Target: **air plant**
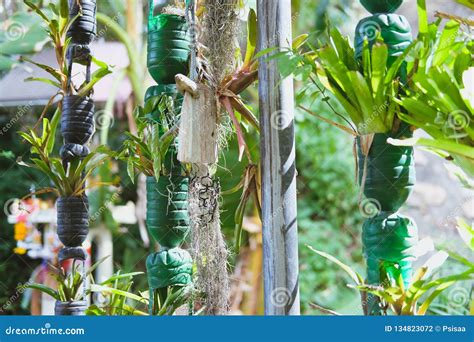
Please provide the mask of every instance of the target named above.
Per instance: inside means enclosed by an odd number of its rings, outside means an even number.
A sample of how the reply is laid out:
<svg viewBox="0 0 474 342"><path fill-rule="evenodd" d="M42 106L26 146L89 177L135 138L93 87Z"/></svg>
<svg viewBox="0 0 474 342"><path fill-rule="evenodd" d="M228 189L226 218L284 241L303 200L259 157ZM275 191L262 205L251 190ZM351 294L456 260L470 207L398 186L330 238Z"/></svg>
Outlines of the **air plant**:
<svg viewBox="0 0 474 342"><path fill-rule="evenodd" d="M173 99L169 96L164 94L150 98L146 103L144 107L138 106L134 112L134 117L137 129L137 133L126 132L127 138L123 143L123 147L121 151L110 154L114 157L127 163L127 172L133 183L137 171L147 176L155 177L158 180L160 176L166 173L163 165L165 157L172 142L177 128L176 124L172 124L174 113L174 104ZM152 113L159 113L159 117L154 117Z"/></svg>
<svg viewBox="0 0 474 342"><path fill-rule="evenodd" d="M474 110L473 95L470 89L474 73L474 68L471 56L474 50L473 39L463 40L460 30L461 23L454 21L449 21L440 32L440 21L429 25L426 31L419 36L415 42L416 46L408 61L409 81L406 93L395 101L405 108L406 112L400 112L399 117L415 129L420 128L428 134L431 138L419 137L403 140L390 140L389 142L395 145L411 146L418 145L434 151L443 157L454 162L473 178L474 174Z"/></svg>

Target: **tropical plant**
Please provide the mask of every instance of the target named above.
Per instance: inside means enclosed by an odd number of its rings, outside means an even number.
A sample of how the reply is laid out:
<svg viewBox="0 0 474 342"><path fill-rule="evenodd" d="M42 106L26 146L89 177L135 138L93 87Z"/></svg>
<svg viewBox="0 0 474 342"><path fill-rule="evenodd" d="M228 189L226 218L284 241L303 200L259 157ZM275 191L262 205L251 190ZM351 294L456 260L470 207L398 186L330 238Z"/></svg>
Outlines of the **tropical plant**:
<svg viewBox="0 0 474 342"><path fill-rule="evenodd" d="M349 117L351 122L345 119L349 127L340 124L319 115L304 107L300 106L305 111L353 135L364 135L374 133L386 133L391 131L397 121L396 114L399 110L398 105L394 100L401 91L401 87L398 72L407 54L411 50L411 46L387 68L387 64L389 59L388 48L379 35L371 48L366 40L363 48L361 61L355 58L355 51L348 41L335 27L329 30L329 42L318 49L306 41L304 47L309 51L303 51L298 44L287 50L279 52L269 57L270 59L277 58L280 66L280 71L284 76L293 75L301 80L304 85L303 89L297 96L297 100L304 97L319 98L328 103L330 109L340 116L329 102L332 98L327 96L326 90L331 92ZM260 53L268 53L267 50Z"/></svg>
<svg viewBox="0 0 474 342"><path fill-rule="evenodd" d="M94 304L89 307L86 313L93 316L129 315L144 316L149 314L142 310L136 307L144 308L149 306L149 299L148 292L141 292L137 294L130 292L133 282L133 277L144 272L135 272L123 274L119 271L108 279L98 284L92 283L88 292L99 294L105 298L104 304ZM176 310L187 302L193 293L193 285L179 286L163 288L161 295L155 297L156 302L154 303L152 315L172 315Z"/></svg>
<svg viewBox="0 0 474 342"><path fill-rule="evenodd" d="M117 153L111 153L112 156L127 163L127 172L133 183L137 171L147 176L155 177L158 180L161 175L165 172L164 165L165 157L172 142L175 137L175 133L177 129L177 125L173 123L175 114L174 107L174 102L171 96L165 95L154 96L147 100L144 107L137 106L134 112L134 118L137 129L137 133L125 132L127 138L123 143L123 148ZM154 115L158 112L158 116Z"/></svg>
<svg viewBox="0 0 474 342"><path fill-rule="evenodd" d="M24 0L24 3L40 17L46 26L46 31L55 51L56 58L58 67L56 68L36 62L27 57L23 56L20 61L30 62L47 73L53 78L45 78L31 77L26 79L26 81L39 81L58 88L58 92L52 96L43 112L44 116L49 105L53 103L54 99L59 95L63 96L67 94L76 94L80 96L85 96L89 94L95 84L107 75L111 73L109 66L93 57L91 57L91 62L99 67L91 76L89 80L86 79L79 87L75 87L70 80L72 66L68 63L68 55L71 38L67 38L67 32L71 25L77 18L80 14L73 18L69 18L69 5L68 0L60 0L58 5L51 3L49 6L50 13L46 14L39 6L28 0Z"/></svg>
<svg viewBox="0 0 474 342"><path fill-rule="evenodd" d="M446 159L451 160L463 169L470 177L474 176L474 111L473 94L470 88L474 74L473 62L471 57L474 50L474 41L470 38L463 38L461 24L454 20L449 20L441 30L441 21L427 25L425 30L421 32L415 43L414 52L407 57L408 63L409 80L406 94L394 100L405 108L406 112L400 112L399 117L415 128L419 128L426 132L431 138L420 137L403 140L391 140L391 144L409 146L418 145L434 151Z"/></svg>
<svg viewBox="0 0 474 342"><path fill-rule="evenodd" d="M405 287L402 275L399 269L390 265L380 265L381 276L381 285L372 285L366 284L364 278L350 267L334 257L328 254L308 246L309 249L328 260L336 264L349 275L354 283L347 286L360 290L363 306L366 306L366 294L374 295L380 299L380 305L386 315L389 308L395 315L425 315L431 304L443 291L460 281L473 280L474 268L470 268L461 273L439 278L432 278L433 271L440 267L444 263L449 255L445 252L441 251L432 256L424 265L415 272L413 277L409 286Z"/></svg>
<svg viewBox="0 0 474 342"><path fill-rule="evenodd" d="M86 312L87 315L96 316L132 315L142 316L148 314L136 308L140 305L145 306L146 302L146 299L131 292L130 291L133 285L133 280L135 276L143 274L143 272L120 273L122 271L118 271L113 275L101 283L95 284L92 277L90 288L87 292L102 297L99 303L90 305ZM131 305L130 300L137 304Z"/></svg>
<svg viewBox="0 0 474 342"><path fill-rule="evenodd" d="M97 262L84 272L83 271L78 260L74 259L72 263L71 269L68 273L62 266L58 268L52 265L48 265L53 269L52 277L57 281L57 288L53 288L42 284L34 283L25 285L25 287L38 290L49 295L58 301L65 302L83 300L84 293L83 295L82 289L86 280L94 271L107 257L105 257L97 261Z"/></svg>
<svg viewBox="0 0 474 342"><path fill-rule="evenodd" d="M41 134L37 134L34 129L30 129L26 132L19 132L20 136L31 145L30 151L31 155L30 162L26 162L19 158L17 162L21 165L38 170L50 179L54 186L45 188L36 193L54 192L59 196L80 196L89 188L99 185L103 185L106 183L91 183L86 186L86 181L93 171L103 163L108 156L104 152L109 151L101 145L83 159L78 158L68 163L63 163L59 157L51 156L55 145L55 137L58 124L61 114L61 110L57 109L51 120L47 118L43 118L42 123L42 130Z"/></svg>

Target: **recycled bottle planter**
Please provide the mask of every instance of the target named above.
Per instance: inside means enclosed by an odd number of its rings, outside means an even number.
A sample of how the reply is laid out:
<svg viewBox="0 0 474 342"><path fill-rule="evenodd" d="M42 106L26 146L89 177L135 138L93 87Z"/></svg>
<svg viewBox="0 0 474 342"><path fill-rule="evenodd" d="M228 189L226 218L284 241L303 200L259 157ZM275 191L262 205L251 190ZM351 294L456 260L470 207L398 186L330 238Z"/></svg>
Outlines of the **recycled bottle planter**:
<svg viewBox="0 0 474 342"><path fill-rule="evenodd" d="M145 103L151 98L162 95L173 97L174 112L168 116L172 117L173 122L168 122L168 126L174 125L179 118L183 102L183 95L179 93L175 84L166 84L162 85L150 86L145 93ZM163 163L164 168L163 173L167 175L171 174L176 175L182 175L183 171L183 168L177 158L178 140L176 137L169 147L168 152L165 157ZM161 123L161 117L160 112L156 111L152 113L153 119L159 123ZM164 134L164 130L160 124L160 134Z"/></svg>
<svg viewBox="0 0 474 342"><path fill-rule="evenodd" d="M96 0L79 0L80 5L79 7L76 0L69 0L70 12L70 19L75 18L79 14L80 14L72 23L66 35L71 38L72 43L76 44L85 45L89 44L93 39L95 37L97 24L96 23Z"/></svg>
<svg viewBox="0 0 474 342"><path fill-rule="evenodd" d="M164 250L148 255L146 263L147 271L150 288L155 289L164 288L168 286L180 285L181 286L190 284L192 276L192 266L193 264L191 256L187 251L180 248L171 248L173 249Z"/></svg>
<svg viewBox="0 0 474 342"><path fill-rule="evenodd" d="M94 115L95 107L93 99L89 97L82 97L75 95L64 96L63 102L63 106L61 120L61 132L66 144L69 143L85 145L90 139L94 132Z"/></svg>
<svg viewBox="0 0 474 342"><path fill-rule="evenodd" d="M398 137L388 134L375 134L372 144L369 151L367 161L360 147L360 141L358 138L358 174L359 182L363 189L366 198L377 203L380 207L380 211L395 212L407 201L415 183L416 177L413 148L407 147L394 146L387 143L387 139L391 137ZM362 184L364 176L365 173L365 182Z"/></svg>
<svg viewBox="0 0 474 342"><path fill-rule="evenodd" d="M56 203L57 209L57 233L61 242L66 246L73 247L81 246L87 236L89 228L89 218L88 213L89 205L87 197L86 195L76 197L72 196L68 197L59 197Z"/></svg>
<svg viewBox="0 0 474 342"><path fill-rule="evenodd" d="M360 0L361 4L370 12L374 14L377 13L392 13L396 11L401 5L403 2L403 0Z"/></svg>
<svg viewBox="0 0 474 342"><path fill-rule="evenodd" d="M173 98L175 118L178 118L181 111L182 106L183 102L183 96L178 90L175 84L159 84L161 85L152 86L148 88L145 94L145 103L151 98L161 95L165 95L169 96ZM153 115L154 119L159 120L159 113L154 111Z"/></svg>
<svg viewBox="0 0 474 342"><path fill-rule="evenodd" d="M189 69L188 62L190 54L190 38L188 32L188 26L185 17L171 14L161 14L157 16L153 16L153 6L150 6L150 13L148 29L148 45L147 64L149 72L155 81L159 84L170 84L175 82L174 78L176 74L187 74Z"/></svg>
<svg viewBox="0 0 474 342"><path fill-rule="evenodd" d="M388 66L390 66L396 59L399 55L403 54L404 50L412 43L412 36L411 27L407 19L401 15L389 13L378 13L363 19L357 25L355 33L355 54L358 59L360 59L363 51L364 41L367 40L370 47L376 42L378 31L380 34L388 48Z"/></svg>
<svg viewBox="0 0 474 342"><path fill-rule="evenodd" d="M188 177L176 176L161 176L158 181L153 177L147 177L146 185L147 191L147 213L146 220L148 230L155 240L159 243L162 248L167 249L179 246L184 240L189 232L188 201L188 187L189 181Z"/></svg>
<svg viewBox="0 0 474 342"><path fill-rule="evenodd" d="M86 310L88 306L86 301L70 301L66 302L56 301L55 304L55 315L58 316L84 316L85 314L85 310Z"/></svg>

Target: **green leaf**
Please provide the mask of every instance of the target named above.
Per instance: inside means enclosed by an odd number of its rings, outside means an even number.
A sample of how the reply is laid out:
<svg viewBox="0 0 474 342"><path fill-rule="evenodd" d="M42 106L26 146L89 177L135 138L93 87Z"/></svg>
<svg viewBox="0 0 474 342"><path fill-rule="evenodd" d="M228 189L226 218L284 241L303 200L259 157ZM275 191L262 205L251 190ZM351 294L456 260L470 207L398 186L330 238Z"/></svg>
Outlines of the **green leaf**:
<svg viewBox="0 0 474 342"><path fill-rule="evenodd" d="M132 158L128 158L127 161L127 172L130 179L132 183L133 185L134 183L135 173L134 169L135 170L134 160Z"/></svg>
<svg viewBox="0 0 474 342"><path fill-rule="evenodd" d="M116 281L117 280L132 278L137 275L141 275L145 273L143 272L130 272L132 273L117 274L112 276L99 284L101 285L105 285Z"/></svg>
<svg viewBox="0 0 474 342"><path fill-rule="evenodd" d="M388 139L389 143L395 146L421 146L436 149L447 151L447 152L463 156L468 158L474 160L474 147L472 147L454 142L450 140L438 139L418 138L414 137L409 139L400 140L392 139Z"/></svg>
<svg viewBox="0 0 474 342"><path fill-rule="evenodd" d="M47 139L46 149L47 155L51 154L54 148L56 135L57 127L59 123L61 116L61 112L58 108L55 112L51 120L50 125L50 133Z"/></svg>
<svg viewBox="0 0 474 342"><path fill-rule="evenodd" d="M51 67L47 65L39 63L36 62L27 57L23 56L20 59L20 61L25 61L35 65L45 71L51 75L57 80L60 82L61 82L62 78L60 73L58 70Z"/></svg>
<svg viewBox="0 0 474 342"><path fill-rule="evenodd" d="M426 0L417 0L418 19L419 25L419 33L424 34L428 33L428 17L426 9Z"/></svg>
<svg viewBox="0 0 474 342"><path fill-rule="evenodd" d="M256 49L258 32L257 31L257 17L256 12L251 8L248 15L247 28L247 42L246 53L244 61L244 66L250 65L252 61Z"/></svg>
<svg viewBox="0 0 474 342"><path fill-rule="evenodd" d="M31 77L29 77L24 80L26 82L36 81L48 84L60 89L61 89L61 84L58 82L53 81L49 79L43 78Z"/></svg>
<svg viewBox="0 0 474 342"><path fill-rule="evenodd" d="M456 228L458 232L462 239L471 250L474 251L474 231L473 227L469 226L462 218L458 218Z"/></svg>
<svg viewBox="0 0 474 342"><path fill-rule="evenodd" d="M146 299L142 297L129 292L124 291L106 286L94 284L93 285L92 283L90 288L91 292L101 292L119 295L139 302L146 303L147 301Z"/></svg>
<svg viewBox="0 0 474 342"><path fill-rule="evenodd" d="M349 266L345 264L333 256L324 252L317 250L312 247L308 245L306 245L309 249L319 255L336 264L349 275L356 285L363 285L364 281L362 277Z"/></svg>
<svg viewBox="0 0 474 342"><path fill-rule="evenodd" d="M41 291L41 292L45 293L50 296L56 300L61 300L58 292L55 290L49 287L42 284L34 283L32 284L28 284L23 287L25 287Z"/></svg>

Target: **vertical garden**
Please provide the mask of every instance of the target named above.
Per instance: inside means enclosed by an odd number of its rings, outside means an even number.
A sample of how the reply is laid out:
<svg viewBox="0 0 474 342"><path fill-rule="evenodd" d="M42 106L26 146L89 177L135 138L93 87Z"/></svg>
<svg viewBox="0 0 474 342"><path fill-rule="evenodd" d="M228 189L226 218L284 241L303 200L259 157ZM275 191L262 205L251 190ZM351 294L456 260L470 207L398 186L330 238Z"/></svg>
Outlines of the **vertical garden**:
<svg viewBox="0 0 474 342"><path fill-rule="evenodd" d="M299 1L181 0L167 1L26 0L0 4L0 103L3 227L0 234L1 314L36 314L114 316L310 314L415 315L473 314L474 240L472 198L474 170L473 5L462 0L440 5L423 0Z"/></svg>

